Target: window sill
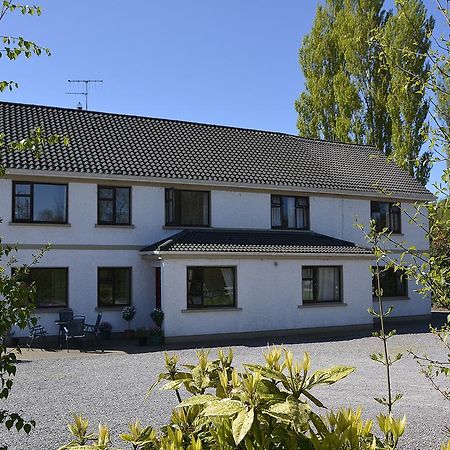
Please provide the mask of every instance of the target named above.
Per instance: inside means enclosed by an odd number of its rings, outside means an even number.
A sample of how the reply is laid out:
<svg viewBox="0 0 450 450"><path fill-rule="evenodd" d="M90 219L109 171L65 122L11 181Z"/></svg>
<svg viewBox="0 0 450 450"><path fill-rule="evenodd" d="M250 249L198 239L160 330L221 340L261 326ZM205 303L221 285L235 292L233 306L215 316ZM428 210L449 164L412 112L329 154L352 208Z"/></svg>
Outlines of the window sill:
<svg viewBox="0 0 450 450"><path fill-rule="evenodd" d="M209 225L190 226L176 225L163 225L162 228L163 229L173 230L178 229L207 229L214 228Z"/></svg>
<svg viewBox="0 0 450 450"><path fill-rule="evenodd" d="M13 226L35 226L54 227L71 227L71 223L47 223L27 222L9 222L8 225Z"/></svg>
<svg viewBox="0 0 450 450"><path fill-rule="evenodd" d="M95 224L95 228L107 228L130 229L134 229L136 225L132 224L126 225L127 224L122 225L118 224Z"/></svg>
<svg viewBox="0 0 450 450"><path fill-rule="evenodd" d="M208 312L218 312L229 311L227 312L234 311L242 311L242 308L238 307L209 307L211 308L205 307L201 307L203 308L196 308L182 309L181 312L183 313L187 313Z"/></svg>
<svg viewBox="0 0 450 450"><path fill-rule="evenodd" d="M110 306L98 306L93 309L97 312L112 311L121 311L127 306L131 306L131 304L127 305L123 305L119 306L118 305Z"/></svg>
<svg viewBox="0 0 450 450"><path fill-rule="evenodd" d="M406 300L410 300L410 297L408 296L387 296L382 298L384 302L385 301L389 301L402 300L402 301ZM377 297L373 297L373 302L377 302L378 301Z"/></svg>
<svg viewBox="0 0 450 450"><path fill-rule="evenodd" d="M309 232L311 231L310 228L288 228L272 227L271 230L274 231L278 231L301 232Z"/></svg>
<svg viewBox="0 0 450 450"><path fill-rule="evenodd" d="M46 313L53 313L51 314L57 313L68 308L68 306L51 306L53 307L35 308L33 312L33 313L37 313L41 314Z"/></svg>
<svg viewBox="0 0 450 450"><path fill-rule="evenodd" d="M347 303L341 302L318 302L316 303L309 303L298 305L299 310L300 309L308 308L325 307L344 307L348 306Z"/></svg>

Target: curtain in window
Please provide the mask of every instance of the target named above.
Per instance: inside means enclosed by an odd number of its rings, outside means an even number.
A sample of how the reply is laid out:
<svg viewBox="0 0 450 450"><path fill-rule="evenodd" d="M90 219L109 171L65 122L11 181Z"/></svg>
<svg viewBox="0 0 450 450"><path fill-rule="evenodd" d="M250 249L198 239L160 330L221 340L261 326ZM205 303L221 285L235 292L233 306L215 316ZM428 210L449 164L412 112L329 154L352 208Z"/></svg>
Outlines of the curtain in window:
<svg viewBox="0 0 450 450"><path fill-rule="evenodd" d="M281 227L282 224L281 219L281 208L280 197L278 196L272 196L271 219L272 228L273 227Z"/></svg>
<svg viewBox="0 0 450 450"><path fill-rule="evenodd" d="M334 267L321 267L317 269L317 301L335 301L339 300L339 269Z"/></svg>
<svg viewBox="0 0 450 450"><path fill-rule="evenodd" d="M205 225L209 224L209 196L207 192L204 192L203 195L203 220L202 224Z"/></svg>
<svg viewBox="0 0 450 450"><path fill-rule="evenodd" d="M283 213L285 216L285 220L288 228L296 228L296 210L295 197L283 197Z"/></svg>

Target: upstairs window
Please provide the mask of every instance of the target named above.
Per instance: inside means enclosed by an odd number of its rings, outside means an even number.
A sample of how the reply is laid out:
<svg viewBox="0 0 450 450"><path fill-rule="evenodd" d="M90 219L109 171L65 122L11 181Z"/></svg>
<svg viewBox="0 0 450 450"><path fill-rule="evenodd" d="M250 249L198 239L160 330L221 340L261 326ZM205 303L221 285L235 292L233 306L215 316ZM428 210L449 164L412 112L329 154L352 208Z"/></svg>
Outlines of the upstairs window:
<svg viewBox="0 0 450 450"><path fill-rule="evenodd" d="M52 184L24 182L13 182L13 222L36 223L67 223L68 209L68 184Z"/></svg>
<svg viewBox="0 0 450 450"><path fill-rule="evenodd" d="M186 190L166 189L165 193L166 211L166 225L171 226L210 226L210 193L207 191L194 191Z"/></svg>
<svg viewBox="0 0 450 450"><path fill-rule="evenodd" d="M342 302L342 297L341 281L342 275L342 268L339 266L304 266L302 269L302 294L303 304L329 302Z"/></svg>
<svg viewBox="0 0 450 450"><path fill-rule="evenodd" d="M399 206L393 203L385 202L381 202L371 201L371 217L375 222L377 231L381 231L385 228L387 228L389 232L397 233L401 233L401 210Z"/></svg>
<svg viewBox="0 0 450 450"><path fill-rule="evenodd" d="M107 225L131 225L131 188L126 187L98 186L98 224Z"/></svg>
<svg viewBox="0 0 450 450"><path fill-rule="evenodd" d="M407 279L403 270L398 270L394 272L393 268L386 268L380 267L380 285L382 289L383 293L383 297L407 297L408 295ZM374 298L377 287L377 280L374 272L372 280L372 289ZM376 267L373 267L373 270L376 270Z"/></svg>
<svg viewBox="0 0 450 450"><path fill-rule="evenodd" d="M272 228L279 229L301 229L305 230L309 229L309 197L282 196L278 195L271 195L271 206Z"/></svg>

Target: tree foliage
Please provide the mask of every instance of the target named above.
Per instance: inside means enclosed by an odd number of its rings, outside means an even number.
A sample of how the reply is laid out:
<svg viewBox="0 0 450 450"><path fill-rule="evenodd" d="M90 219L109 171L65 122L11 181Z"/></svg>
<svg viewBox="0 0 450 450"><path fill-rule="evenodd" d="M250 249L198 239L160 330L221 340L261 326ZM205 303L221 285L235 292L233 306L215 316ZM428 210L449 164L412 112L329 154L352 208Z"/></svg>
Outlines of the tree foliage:
<svg viewBox="0 0 450 450"><path fill-rule="evenodd" d="M324 5L318 6L312 31L304 38L299 54L300 65L305 77L305 88L295 105L298 115L297 125L301 136L357 143L370 144L383 151L424 185L429 178L430 154L421 152L427 130L426 118L429 106L423 91L407 85L403 69L405 68L419 78L424 79L428 76L429 66L425 56L417 57L426 54L430 46L429 33L433 30L434 20L426 18L426 11L421 0L410 0L396 1L396 12L384 10L384 0L327 0ZM374 34L392 43L388 52L382 52L373 39ZM403 13L404 8L408 10L409 20ZM399 48L408 50L409 54L402 52Z"/></svg>

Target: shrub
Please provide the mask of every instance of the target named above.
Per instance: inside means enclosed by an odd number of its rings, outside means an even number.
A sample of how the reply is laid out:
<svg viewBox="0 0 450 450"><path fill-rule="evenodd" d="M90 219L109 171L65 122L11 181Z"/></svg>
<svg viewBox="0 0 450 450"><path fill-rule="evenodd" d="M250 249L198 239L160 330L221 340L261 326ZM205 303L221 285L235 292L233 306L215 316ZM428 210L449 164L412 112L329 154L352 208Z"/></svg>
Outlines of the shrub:
<svg viewBox="0 0 450 450"><path fill-rule="evenodd" d="M315 409L325 408L321 401L310 392L317 386L333 384L351 374L355 368L340 366L310 372L310 354L305 353L302 361L294 361L292 352L274 346L265 355L265 365L245 364L242 372L232 366L233 354L231 350L226 354L219 349L217 359L209 359L209 351L199 351L197 364L185 365L183 371L179 370L177 355L165 355L166 372L160 374L158 380L149 390L148 395L157 384L164 382L161 390L174 390L179 403L174 409L170 422L157 433L151 426L143 427L137 422L128 426L131 432L118 436L134 449L149 450L256 450L281 449L329 450L350 449L373 450L394 450L405 429L406 419L396 419L389 415L379 415L377 419L382 434L379 438L372 431L372 420L362 421L360 410L341 410L321 416ZM76 448L83 449L111 449L108 429L100 424L99 435L87 434L87 421L76 416L76 422L68 428L76 439L60 449ZM181 389L188 395L181 398Z"/></svg>

